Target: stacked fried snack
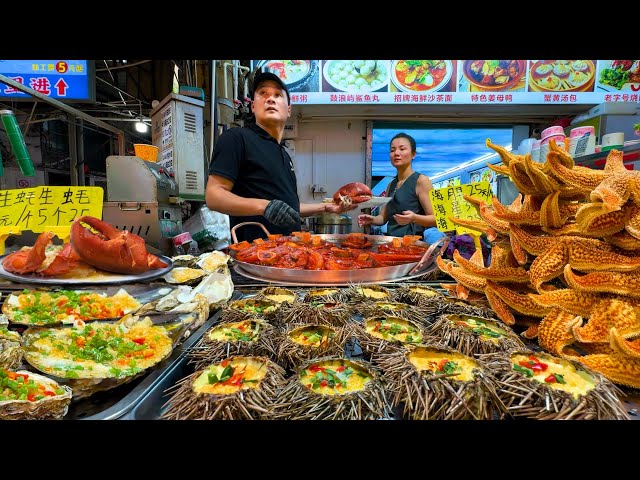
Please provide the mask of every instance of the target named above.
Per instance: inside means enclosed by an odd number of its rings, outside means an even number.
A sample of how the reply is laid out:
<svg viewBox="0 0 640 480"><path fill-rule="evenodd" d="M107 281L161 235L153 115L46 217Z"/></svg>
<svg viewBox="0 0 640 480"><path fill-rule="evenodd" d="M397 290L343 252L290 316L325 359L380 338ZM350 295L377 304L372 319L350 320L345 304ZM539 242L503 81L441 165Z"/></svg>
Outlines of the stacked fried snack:
<svg viewBox="0 0 640 480"><path fill-rule="evenodd" d="M454 252L454 263L438 258L440 268L458 281L457 295L466 295L469 290L482 293L505 324L526 326L523 336L538 339L540 345L553 354L578 361L599 372L618 384L640 388L640 257L640 173L624 168L622 151L610 150L603 171L575 165L571 156L552 141L544 164L533 162L530 156L514 154L488 140L486 145L499 153L503 166L488 166L500 174L509 175L521 193L510 206L503 205L494 197L491 206L482 201L468 197L478 211L481 221L451 219L458 225L474 228L484 233L493 244L491 264L485 267L480 251L468 260Z"/></svg>

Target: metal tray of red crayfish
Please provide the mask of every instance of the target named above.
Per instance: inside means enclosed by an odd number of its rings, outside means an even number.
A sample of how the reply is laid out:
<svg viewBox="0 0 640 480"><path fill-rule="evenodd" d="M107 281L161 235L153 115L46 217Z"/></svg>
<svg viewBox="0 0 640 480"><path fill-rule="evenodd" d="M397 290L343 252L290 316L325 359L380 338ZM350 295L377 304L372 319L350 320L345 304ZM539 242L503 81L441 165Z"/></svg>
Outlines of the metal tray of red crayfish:
<svg viewBox="0 0 640 480"><path fill-rule="evenodd" d="M359 266L342 269L325 269L315 270L299 268L280 268L258 263L247 262L238 259L238 250L230 249L230 254L240 269L235 270L242 274L247 273L253 278L257 278L262 280L292 284L319 285L345 285L353 283L378 283L426 273L431 269L435 268L435 259L447 245L448 240L445 236L443 241L430 245L422 241L415 241L412 245L418 247L419 255L414 254L415 260L405 263L394 265L363 268ZM398 241L398 237L375 235L361 235L372 245L358 250L364 253L372 253L380 258L387 255L389 263L399 259L407 259L407 254L390 251L378 250L383 245L392 245L394 240ZM313 236L339 249L345 246L343 242L353 234L320 234Z"/></svg>

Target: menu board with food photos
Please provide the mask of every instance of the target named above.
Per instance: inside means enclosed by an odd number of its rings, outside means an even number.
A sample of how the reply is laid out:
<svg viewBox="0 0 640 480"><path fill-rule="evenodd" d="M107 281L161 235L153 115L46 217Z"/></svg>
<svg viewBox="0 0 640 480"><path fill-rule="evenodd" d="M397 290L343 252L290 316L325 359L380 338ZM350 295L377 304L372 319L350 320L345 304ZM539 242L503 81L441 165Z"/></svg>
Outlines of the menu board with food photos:
<svg viewBox="0 0 640 480"><path fill-rule="evenodd" d="M252 69L268 70L279 76L288 87L293 104L551 104L557 103L596 104L606 102L638 102L640 98L640 60L252 60Z"/></svg>

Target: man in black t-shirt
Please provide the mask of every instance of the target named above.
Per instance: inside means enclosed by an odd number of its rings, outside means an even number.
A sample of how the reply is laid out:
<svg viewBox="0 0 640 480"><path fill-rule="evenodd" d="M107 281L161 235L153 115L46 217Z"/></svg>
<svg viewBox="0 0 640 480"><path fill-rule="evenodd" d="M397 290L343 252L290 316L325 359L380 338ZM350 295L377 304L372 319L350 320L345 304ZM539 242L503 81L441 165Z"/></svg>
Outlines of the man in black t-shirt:
<svg viewBox="0 0 640 480"><path fill-rule="evenodd" d="M240 223L252 221L262 223L270 233L281 233L287 235L300 229L302 217L328 212L339 213L356 207L344 207L333 204L301 204L297 192L296 177L292 160L284 147L283 137L285 123L291 114L290 95L286 86L278 76L268 72L256 72L251 88L252 110L256 121L244 127L227 130L219 138L209 168L209 176L206 192L206 203L208 208L229 215L231 228ZM256 226L245 226L235 231L239 241L265 237L263 230Z"/></svg>

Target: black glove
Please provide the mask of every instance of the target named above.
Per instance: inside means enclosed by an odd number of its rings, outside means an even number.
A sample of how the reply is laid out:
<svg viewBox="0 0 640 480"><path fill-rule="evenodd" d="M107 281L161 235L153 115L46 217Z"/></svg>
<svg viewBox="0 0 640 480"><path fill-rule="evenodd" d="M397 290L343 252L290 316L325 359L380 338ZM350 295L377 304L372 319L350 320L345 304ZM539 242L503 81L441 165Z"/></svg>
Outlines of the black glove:
<svg viewBox="0 0 640 480"><path fill-rule="evenodd" d="M263 216L274 225L285 228L296 229L300 227L301 219L299 213L294 209L284 202L280 200L274 199L266 206Z"/></svg>

